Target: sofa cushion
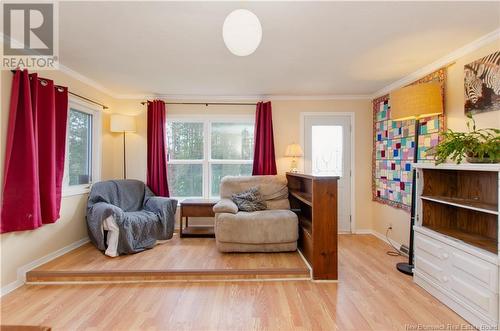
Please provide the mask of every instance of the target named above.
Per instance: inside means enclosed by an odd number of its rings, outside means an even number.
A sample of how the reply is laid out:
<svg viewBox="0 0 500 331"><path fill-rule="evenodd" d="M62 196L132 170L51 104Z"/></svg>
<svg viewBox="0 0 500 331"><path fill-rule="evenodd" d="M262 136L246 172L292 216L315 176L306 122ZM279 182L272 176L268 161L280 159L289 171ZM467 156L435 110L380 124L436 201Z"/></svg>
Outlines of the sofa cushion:
<svg viewBox="0 0 500 331"><path fill-rule="evenodd" d="M248 190L238 193L232 195L231 199L237 206L239 211L243 211L250 212L264 210L266 209L266 205L263 200L261 195L257 187L253 187Z"/></svg>
<svg viewBox="0 0 500 331"><path fill-rule="evenodd" d="M264 211L246 212L239 212L235 214L224 213L216 214L215 229L217 241L232 243L255 244L267 244L292 242L298 240L298 219L296 214L289 210L262 210Z"/></svg>

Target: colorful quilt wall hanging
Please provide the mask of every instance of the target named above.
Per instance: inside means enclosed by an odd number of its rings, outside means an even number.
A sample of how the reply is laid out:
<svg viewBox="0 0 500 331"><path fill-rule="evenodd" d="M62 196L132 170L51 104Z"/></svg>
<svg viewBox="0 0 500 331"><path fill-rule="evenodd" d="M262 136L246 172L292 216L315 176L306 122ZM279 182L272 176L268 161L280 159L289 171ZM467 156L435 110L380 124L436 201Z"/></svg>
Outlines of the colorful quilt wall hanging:
<svg viewBox="0 0 500 331"><path fill-rule="evenodd" d="M373 100L374 135L373 160L372 170L373 170L372 188L373 200L378 202L409 211L411 206L412 188L412 165L414 157L415 139L415 120L394 121L390 119L390 103L389 94ZM418 162L433 162L433 156L428 154L428 150L437 144L440 138L439 134L444 128L444 114L420 119L420 127L418 149ZM441 69L414 83L434 81L441 82L444 90L446 74L445 69Z"/></svg>

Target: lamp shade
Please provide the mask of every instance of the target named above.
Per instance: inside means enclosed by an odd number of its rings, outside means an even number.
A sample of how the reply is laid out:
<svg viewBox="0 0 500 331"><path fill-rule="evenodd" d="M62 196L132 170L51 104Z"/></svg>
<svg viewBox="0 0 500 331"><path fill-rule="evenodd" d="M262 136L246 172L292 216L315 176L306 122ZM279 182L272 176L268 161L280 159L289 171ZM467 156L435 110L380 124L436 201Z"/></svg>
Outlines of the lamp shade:
<svg viewBox="0 0 500 331"><path fill-rule="evenodd" d="M298 144L289 144L286 149L285 156L290 157L294 157L303 156L303 152L301 146Z"/></svg>
<svg viewBox="0 0 500 331"><path fill-rule="evenodd" d="M415 118L420 118L433 115L438 115L443 113L443 108L442 91L440 83L434 82L426 83L411 85L397 90L390 93L391 117L392 120L401 120Z"/></svg>
<svg viewBox="0 0 500 331"><path fill-rule="evenodd" d="M136 130L136 126L135 117L133 116L121 115L115 114L117 115L111 115L110 124L110 131L113 132L135 132Z"/></svg>

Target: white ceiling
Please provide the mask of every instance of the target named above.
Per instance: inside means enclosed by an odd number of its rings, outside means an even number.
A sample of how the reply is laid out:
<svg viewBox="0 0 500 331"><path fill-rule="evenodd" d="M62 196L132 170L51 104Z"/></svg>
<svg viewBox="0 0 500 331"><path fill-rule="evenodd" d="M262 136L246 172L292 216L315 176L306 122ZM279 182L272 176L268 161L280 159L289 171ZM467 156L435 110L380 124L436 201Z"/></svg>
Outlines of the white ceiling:
<svg viewBox="0 0 500 331"><path fill-rule="evenodd" d="M60 2L60 57L63 64L97 82L117 94L233 96L260 95L349 95L370 94L428 64L500 27L500 2L250 2ZM247 57L235 57L225 47L222 37L222 24L227 14L238 8L250 9L259 17L263 30L262 43L255 53Z"/></svg>

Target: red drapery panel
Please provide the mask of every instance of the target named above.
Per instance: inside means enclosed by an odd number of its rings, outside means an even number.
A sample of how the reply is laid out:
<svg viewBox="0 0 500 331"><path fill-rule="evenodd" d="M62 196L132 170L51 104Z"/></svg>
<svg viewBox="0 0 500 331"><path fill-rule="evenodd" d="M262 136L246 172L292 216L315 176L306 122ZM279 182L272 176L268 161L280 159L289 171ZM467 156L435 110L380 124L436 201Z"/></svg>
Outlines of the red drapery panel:
<svg viewBox="0 0 500 331"><path fill-rule="evenodd" d="M275 156L272 117L272 111L271 102L259 102L257 105L255 123L255 132L254 136L255 142L253 168L252 175L277 175Z"/></svg>
<svg viewBox="0 0 500 331"><path fill-rule="evenodd" d="M147 128L147 184L154 193L159 196L169 197L169 192L167 180L166 142L166 111L164 102L160 100L155 100L153 101L148 101Z"/></svg>
<svg viewBox="0 0 500 331"><path fill-rule="evenodd" d="M11 96L8 130L7 134L0 233L15 231L35 229L43 224L55 222L59 217L62 176L64 169L65 133L68 103L67 88L55 87L53 81L45 79L39 79L36 74L29 75L26 71L16 71L13 77ZM64 135L56 130L64 126Z"/></svg>

